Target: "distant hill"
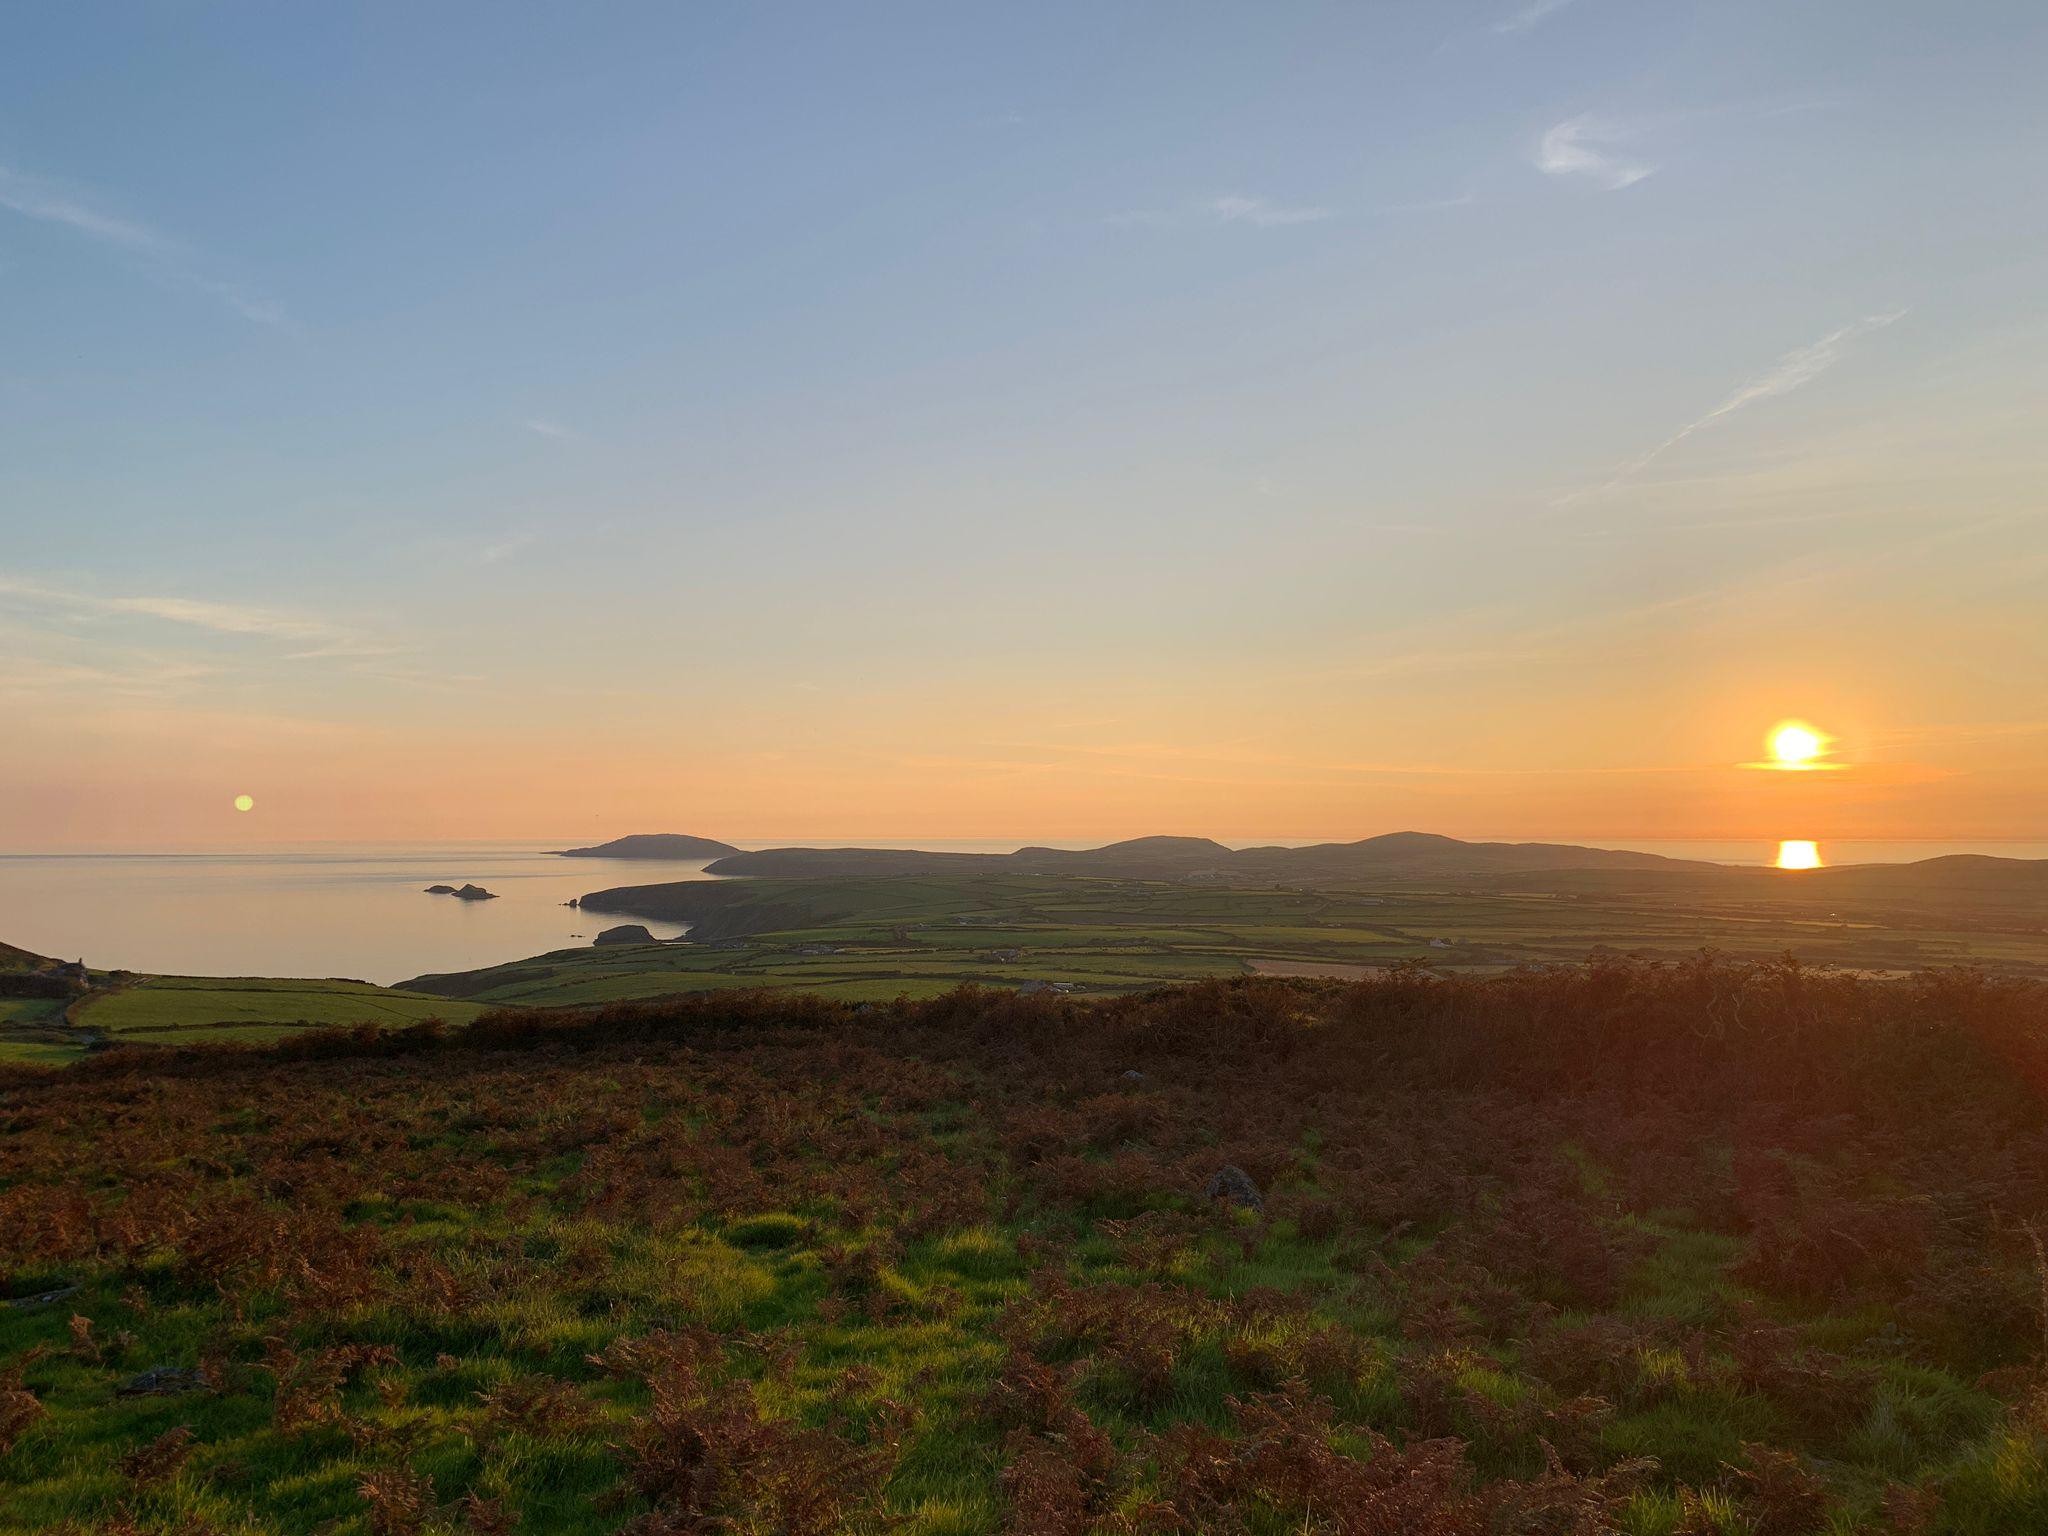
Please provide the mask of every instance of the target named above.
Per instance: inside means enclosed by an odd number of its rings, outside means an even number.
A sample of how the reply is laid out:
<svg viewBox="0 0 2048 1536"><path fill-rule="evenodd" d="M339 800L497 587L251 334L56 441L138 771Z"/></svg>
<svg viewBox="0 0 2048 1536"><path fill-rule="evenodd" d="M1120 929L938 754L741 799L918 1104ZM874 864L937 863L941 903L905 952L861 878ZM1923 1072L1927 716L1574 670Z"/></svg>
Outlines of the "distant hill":
<svg viewBox="0 0 2048 1536"><path fill-rule="evenodd" d="M0 970L33 970L50 963L45 957L5 943L0 943Z"/></svg>
<svg viewBox="0 0 2048 1536"><path fill-rule="evenodd" d="M1514 872L1473 878L1470 887L1504 893L1538 893L1596 903L1649 904L1674 912L1803 907L1820 919L1852 925L1873 923L1932 934L1950 930L2000 930L2023 940L2048 932L2048 861L1974 856L1946 856L1899 864L1839 865L1810 870L1785 870L1756 866L1718 866L1702 869L1652 870L1573 869Z"/></svg>
<svg viewBox="0 0 2048 1536"><path fill-rule="evenodd" d="M681 834L631 834L596 846L560 850L562 856L622 859L672 860L714 859L742 853L737 847L717 840Z"/></svg>
<svg viewBox="0 0 2048 1536"><path fill-rule="evenodd" d="M1721 874L1724 866L1637 853L1552 844L1471 843L1432 834L1395 833L1351 843L1235 850L1207 838L1167 836L1137 838L1083 851L1030 846L1007 854L856 848L782 848L732 854L706 866L712 875L750 878L732 885L699 881L612 888L581 897L584 908L689 923L697 941L837 921L872 906L878 893L845 882L966 876L1053 875L1140 880L1327 885L1384 880L1505 877L1540 872Z"/></svg>
<svg viewBox="0 0 2048 1536"><path fill-rule="evenodd" d="M1241 850L1231 856L1231 867L1249 872L1269 873L1279 878L1341 878L1376 875L1419 876L1505 873L1530 870L1585 869L1630 870L1694 870L1718 867L1702 861L1683 860L1647 853L1551 843L1468 842L1432 833L1398 832L1347 843L1327 843L1298 848L1264 847Z"/></svg>
<svg viewBox="0 0 2048 1536"><path fill-rule="evenodd" d="M1806 877L1824 886L1877 894L1905 887L1927 891L2048 896L2048 860L2019 859L1979 855L1949 855L1903 864L1843 865L1810 872Z"/></svg>
<svg viewBox="0 0 2048 1536"><path fill-rule="evenodd" d="M998 872L1010 867L1003 855L855 848L784 848L736 853L706 866L706 873L722 875L809 877L875 877Z"/></svg>
<svg viewBox="0 0 2048 1536"><path fill-rule="evenodd" d="M1498 874L1551 869L1663 870L1710 869L1719 866L1643 853L1554 844L1474 843L1434 834L1401 832L1345 843L1328 843L1299 848L1269 846L1235 850L1207 838L1163 836L1138 838L1083 851L1028 846L1009 854L938 853L915 850L785 848L732 854L707 867L709 873L732 876L839 877L993 873L1055 873L1130 878L1183 879L1193 877L1287 881Z"/></svg>
<svg viewBox="0 0 2048 1536"><path fill-rule="evenodd" d="M896 893L919 891L915 884L874 883L868 880L808 877L791 879L693 880L614 888L589 894L580 899L584 911L612 913L690 925L689 939L699 943L757 933L815 928L866 916L894 920L903 898ZM434 993L475 973L417 978L406 985Z"/></svg>
<svg viewBox="0 0 2048 1536"><path fill-rule="evenodd" d="M1069 861L1077 859L1203 864L1234 857L1233 850L1213 839L1181 836L1148 836L1121 841L1090 850L1065 850L1041 847L1027 847L1005 857L1020 861Z"/></svg>

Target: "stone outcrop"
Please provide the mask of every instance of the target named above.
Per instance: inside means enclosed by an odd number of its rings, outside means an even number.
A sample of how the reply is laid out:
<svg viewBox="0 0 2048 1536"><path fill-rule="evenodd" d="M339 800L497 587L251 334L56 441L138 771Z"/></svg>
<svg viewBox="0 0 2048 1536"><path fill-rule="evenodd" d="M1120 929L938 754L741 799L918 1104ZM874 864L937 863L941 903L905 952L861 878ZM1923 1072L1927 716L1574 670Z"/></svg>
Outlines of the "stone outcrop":
<svg viewBox="0 0 2048 1536"><path fill-rule="evenodd" d="M1242 1169L1233 1164L1226 1164L1210 1177L1203 1191L1203 1198L1208 1201L1222 1201L1257 1211L1264 1211L1263 1196L1254 1182Z"/></svg>

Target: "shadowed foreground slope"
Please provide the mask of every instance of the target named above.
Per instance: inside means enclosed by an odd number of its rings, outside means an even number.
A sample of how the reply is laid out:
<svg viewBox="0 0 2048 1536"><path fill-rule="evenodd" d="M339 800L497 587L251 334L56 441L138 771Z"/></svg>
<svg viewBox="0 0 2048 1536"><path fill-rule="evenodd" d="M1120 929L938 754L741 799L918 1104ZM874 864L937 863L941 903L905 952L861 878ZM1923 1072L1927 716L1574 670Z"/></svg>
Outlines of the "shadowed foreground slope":
<svg viewBox="0 0 2048 1536"><path fill-rule="evenodd" d="M307 1035L276 1049L112 1054L58 1074L0 1077L0 1267L9 1297L59 1296L0 1316L0 1528L197 1531L864 1531L1659 1532L2012 1531L2048 1523L2038 1272L2024 1220L2048 1209L2048 989L1958 975L1882 984L1706 961L1445 982L1398 975L1353 986L1219 983L1094 1004L977 992L859 1011L813 999L736 994L595 1012L494 1014L463 1030ZM1199 1198L1226 1163L1263 1192L1261 1209ZM118 1395L151 1367L198 1372L177 1396Z"/></svg>

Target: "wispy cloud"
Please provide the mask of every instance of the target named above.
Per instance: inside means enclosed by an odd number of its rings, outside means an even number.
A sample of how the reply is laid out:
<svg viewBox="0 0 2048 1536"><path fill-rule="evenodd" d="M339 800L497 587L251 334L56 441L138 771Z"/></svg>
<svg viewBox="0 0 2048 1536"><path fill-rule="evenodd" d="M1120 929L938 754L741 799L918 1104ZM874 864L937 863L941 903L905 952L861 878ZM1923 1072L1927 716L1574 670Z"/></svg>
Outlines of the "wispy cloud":
<svg viewBox="0 0 2048 1536"><path fill-rule="evenodd" d="M0 207L27 218L58 225L98 240L141 252L162 253L177 249L174 242L144 224L109 213L76 192L0 164Z"/></svg>
<svg viewBox="0 0 2048 1536"><path fill-rule="evenodd" d="M323 620L272 609L169 595L113 595L0 574L0 601L88 616L140 618L224 635L259 637L295 643L306 648L292 653L295 660L326 656L386 654L390 648Z"/></svg>
<svg viewBox="0 0 2048 1536"><path fill-rule="evenodd" d="M1228 194L1169 209L1138 209L1108 216L1104 222L1119 226L1159 228L1196 225L1243 225L1258 228L1277 228L1321 222L1336 216L1336 210L1320 205L1283 203L1259 196Z"/></svg>
<svg viewBox="0 0 2048 1536"><path fill-rule="evenodd" d="M1222 223L1243 223L1261 227L1278 227L1323 221L1333 216L1334 210L1323 206L1278 204L1261 197L1231 195L1214 199L1206 207Z"/></svg>
<svg viewBox="0 0 2048 1536"><path fill-rule="evenodd" d="M1619 466L1595 491L1604 492L1618 488L1682 442L1712 425L1756 403L1786 395L1806 385L1832 368L1852 341L1868 333L1890 326L1906 314L1904 309L1869 315L1840 327L1816 341L1786 353L1762 373L1737 387L1715 406L1645 452ZM1578 500L1587 492L1576 492L1560 499L1560 504Z"/></svg>
<svg viewBox="0 0 2048 1536"><path fill-rule="evenodd" d="M526 431L556 441L585 441L583 434L558 422L543 418L530 418L521 423Z"/></svg>
<svg viewBox="0 0 2048 1536"><path fill-rule="evenodd" d="M1388 215L1439 211L1472 205L1477 201L1476 195L1470 191L1454 196L1401 203L1380 204L1372 209L1373 214Z"/></svg>
<svg viewBox="0 0 2048 1536"><path fill-rule="evenodd" d="M143 656L116 658L101 665L34 653L34 637L26 637L18 641L10 639L8 665L0 675L0 698L45 700L54 696L90 695L97 699L156 699L183 693L213 676L213 668L181 659Z"/></svg>
<svg viewBox="0 0 2048 1536"><path fill-rule="evenodd" d="M140 615L228 634L267 636L300 639L313 639L327 637L332 631L324 624L265 609L175 597L143 596L82 599L67 593L73 601L91 601L110 612Z"/></svg>
<svg viewBox="0 0 2048 1536"><path fill-rule="evenodd" d="M139 220L110 211L100 199L86 192L0 164L0 208L31 220L51 224L140 258L152 275L171 284L208 295L253 323L286 328L292 323L283 305L242 285L213 278L198 269L192 252L181 242Z"/></svg>
<svg viewBox="0 0 2048 1536"><path fill-rule="evenodd" d="M1834 331L1815 342L1785 354L1765 372L1735 390L1715 408L1674 436L1672 443L1718 419L1759 400L1786 394L1810 382L1836 364L1849 340L1890 325L1905 316L1902 309L1866 316Z"/></svg>
<svg viewBox="0 0 2048 1536"><path fill-rule="evenodd" d="M1575 0L1532 0L1494 25L1493 31L1499 34L1523 34L1531 31L1549 17L1575 3Z"/></svg>
<svg viewBox="0 0 2048 1536"><path fill-rule="evenodd" d="M1610 147L1634 137L1632 128L1586 113L1556 124L1541 136L1534 162L1547 175L1584 177L1609 190L1620 190L1641 182L1656 171L1654 165L1613 152Z"/></svg>
<svg viewBox="0 0 2048 1536"><path fill-rule="evenodd" d="M194 285L217 298L242 317L254 323L291 330L295 324L282 302L250 291L237 284L194 278Z"/></svg>
<svg viewBox="0 0 2048 1536"><path fill-rule="evenodd" d="M525 528L509 531L482 546L478 552L478 557L483 563L494 564L509 559L535 544L541 536L539 529Z"/></svg>

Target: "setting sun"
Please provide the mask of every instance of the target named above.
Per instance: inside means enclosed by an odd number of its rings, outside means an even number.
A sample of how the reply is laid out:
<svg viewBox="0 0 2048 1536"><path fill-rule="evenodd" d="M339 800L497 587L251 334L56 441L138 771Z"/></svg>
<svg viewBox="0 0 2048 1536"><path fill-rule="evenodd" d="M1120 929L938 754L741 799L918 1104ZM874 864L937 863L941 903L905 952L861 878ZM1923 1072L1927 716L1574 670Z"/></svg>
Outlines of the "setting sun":
<svg viewBox="0 0 2048 1536"><path fill-rule="evenodd" d="M1774 762L1784 768L1802 768L1812 766L1827 748L1827 738L1814 728L1802 722L1787 720L1774 727L1768 738L1768 748Z"/></svg>
<svg viewBox="0 0 2048 1536"><path fill-rule="evenodd" d="M233 802L234 808L239 812L248 812L253 810L254 802L253 797L245 793L236 796Z"/></svg>
<svg viewBox="0 0 2048 1536"><path fill-rule="evenodd" d="M1804 870L1820 868L1822 864L1817 842L1811 840L1781 840L1779 846L1775 867L1782 870Z"/></svg>

